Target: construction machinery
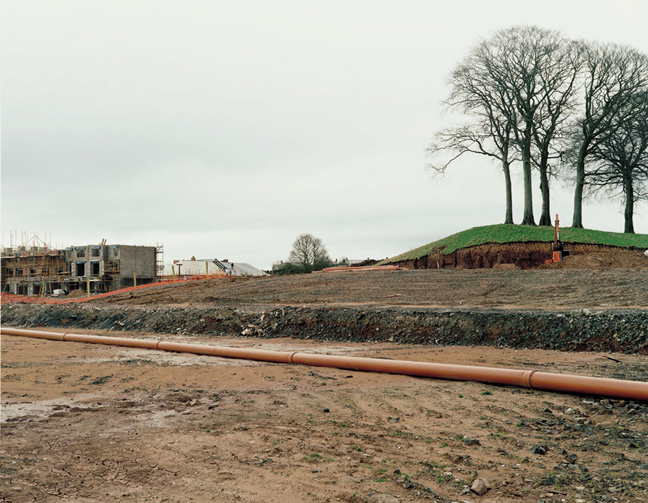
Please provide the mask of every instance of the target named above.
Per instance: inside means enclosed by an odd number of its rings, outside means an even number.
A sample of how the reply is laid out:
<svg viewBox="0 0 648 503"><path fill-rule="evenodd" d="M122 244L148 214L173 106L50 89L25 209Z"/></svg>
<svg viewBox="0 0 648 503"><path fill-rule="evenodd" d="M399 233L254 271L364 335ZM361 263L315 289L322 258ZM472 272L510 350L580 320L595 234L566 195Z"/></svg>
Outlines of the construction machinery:
<svg viewBox="0 0 648 503"><path fill-rule="evenodd" d="M565 250L563 244L560 239L559 222L559 215L556 213L555 224L554 241L552 245L552 259L547 261L549 263L553 263L562 262L563 258L570 255L570 250Z"/></svg>

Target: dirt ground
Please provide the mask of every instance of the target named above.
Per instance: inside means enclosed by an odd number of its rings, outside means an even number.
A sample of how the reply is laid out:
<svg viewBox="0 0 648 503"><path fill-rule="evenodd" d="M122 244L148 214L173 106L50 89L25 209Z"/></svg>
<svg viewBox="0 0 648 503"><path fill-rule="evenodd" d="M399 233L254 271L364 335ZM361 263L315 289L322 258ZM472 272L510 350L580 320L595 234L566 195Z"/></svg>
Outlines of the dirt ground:
<svg viewBox="0 0 648 503"><path fill-rule="evenodd" d="M433 501L644 501L648 495L648 407L643 404L580 397L472 383L441 381L329 369L251 362L123 348L37 340L2 335L3 417L2 492L5 501L232 501L267 502L332 501L362 502ZM484 348L405 347L394 344L331 344L286 340L173 337L177 340L272 349L281 349L492 366L510 366L600 376L646 377L646 357ZM475 477L485 477L493 487L483 498L466 492Z"/></svg>
<svg viewBox="0 0 648 503"><path fill-rule="evenodd" d="M265 363L66 342L47 341L2 335L2 452L0 458L0 502L194 501L395 503L403 501L474 502L636 502L648 500L648 404L480 384ZM89 303L83 310L100 311L122 304L138 309L153 305L152 313L200 305L247 306L360 305L369 309L382 306L462 306L499 309L505 317L519 317L519 309L561 310L570 309L646 311L648 272L627 270L467 271L425 271L346 273L227 281L209 280L148 289ZM327 341L207 335L163 335L140 331L118 333L123 337L157 337L208 344L514 368L648 381L648 358L639 354L550 351L545 350L373 342ZM469 491L474 479L487 478L492 488L482 497ZM115 331L67 328L64 331L116 335Z"/></svg>
<svg viewBox="0 0 648 503"><path fill-rule="evenodd" d="M562 269L542 270L508 270L475 269L471 270L418 270L322 273L279 277L211 279L174 285L163 285L104 298L91 303L115 303L123 305L157 305L186 307L192 305L310 305L314 304L337 305L455 307L493 307L503 309L623 308L648 307L648 270L615 269L611 270Z"/></svg>

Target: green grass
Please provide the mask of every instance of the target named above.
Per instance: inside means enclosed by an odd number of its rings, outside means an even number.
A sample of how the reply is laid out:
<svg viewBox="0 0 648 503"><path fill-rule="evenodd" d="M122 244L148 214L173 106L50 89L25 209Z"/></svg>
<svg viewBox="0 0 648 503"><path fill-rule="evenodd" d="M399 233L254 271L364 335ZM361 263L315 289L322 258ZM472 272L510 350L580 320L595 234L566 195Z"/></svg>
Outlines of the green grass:
<svg viewBox="0 0 648 503"><path fill-rule="evenodd" d="M547 227L498 224L489 226L476 227L463 231L396 256L379 263L386 264L409 260L413 260L436 253L450 254L459 249L491 243L538 242L552 242L554 238L554 227ZM617 233L586 229L560 228L560 238L564 243L595 244L614 246L626 248L635 248L644 249L648 248L648 234L633 234Z"/></svg>

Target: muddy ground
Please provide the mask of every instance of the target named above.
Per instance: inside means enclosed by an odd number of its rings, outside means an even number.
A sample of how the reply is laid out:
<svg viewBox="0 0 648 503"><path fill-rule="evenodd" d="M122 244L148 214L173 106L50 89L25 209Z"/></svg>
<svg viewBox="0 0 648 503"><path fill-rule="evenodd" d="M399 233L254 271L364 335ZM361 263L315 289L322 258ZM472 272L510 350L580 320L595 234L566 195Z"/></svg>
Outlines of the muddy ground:
<svg viewBox="0 0 648 503"><path fill-rule="evenodd" d="M396 502L405 501L538 502L632 502L648 500L648 404L486 385L264 363L65 342L44 341L2 335L2 439L0 501L101 501ZM648 381L646 271L626 270L604 271L446 271L442 270L328 274L229 281L214 280L152 288L82 305L3 305L3 325L49 326L52 330L168 339L222 345L517 368ZM469 491L474 478L486 477L492 488L482 497Z"/></svg>

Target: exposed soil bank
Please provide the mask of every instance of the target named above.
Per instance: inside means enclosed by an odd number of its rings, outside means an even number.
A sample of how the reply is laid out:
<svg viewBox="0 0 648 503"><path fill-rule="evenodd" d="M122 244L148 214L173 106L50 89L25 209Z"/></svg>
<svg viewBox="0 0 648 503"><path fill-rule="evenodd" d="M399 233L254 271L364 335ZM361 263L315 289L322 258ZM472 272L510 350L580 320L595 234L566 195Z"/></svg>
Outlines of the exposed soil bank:
<svg viewBox="0 0 648 503"><path fill-rule="evenodd" d="M61 327L126 331L142 331L172 334L241 335L356 342L385 341L431 345L486 345L499 347L552 349L572 351L609 351L648 354L648 311L634 310L612 310L598 311L580 310L559 312L504 310L473 310L394 307L382 308L354 307L274 307L270 306L216 307L192 307L186 308L105 306L101 308L85 305L50 306L45 305L12 305L3 307L3 323L15 327Z"/></svg>
<svg viewBox="0 0 648 503"><path fill-rule="evenodd" d="M551 267L564 268L587 269L629 268L648 269L648 261L641 250L635 250L610 246L586 244L573 244L565 243L564 248L572 254L562 263L545 266L545 262L551 258L552 250L551 243L541 242L531 242L529 243L487 244L461 249L444 256L443 249L419 259L400 262L397 264L410 269L439 269L450 268L469 269L492 268L513 268L526 269Z"/></svg>

